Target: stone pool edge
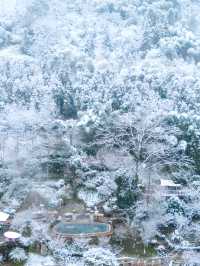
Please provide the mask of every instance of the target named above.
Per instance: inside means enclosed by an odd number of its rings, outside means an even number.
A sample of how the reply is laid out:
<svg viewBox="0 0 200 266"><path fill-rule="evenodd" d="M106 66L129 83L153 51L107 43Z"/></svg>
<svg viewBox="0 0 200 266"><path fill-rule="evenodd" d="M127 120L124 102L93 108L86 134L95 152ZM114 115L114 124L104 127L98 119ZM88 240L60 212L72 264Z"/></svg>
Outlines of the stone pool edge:
<svg viewBox="0 0 200 266"><path fill-rule="evenodd" d="M108 230L104 232L91 233L73 234L62 234L57 232L55 227L53 230L53 231L55 234L55 236L61 239L64 238L64 239L79 238L85 238L102 237L110 237L113 233L113 229L111 224L107 223L92 223L95 224L105 224L108 228Z"/></svg>

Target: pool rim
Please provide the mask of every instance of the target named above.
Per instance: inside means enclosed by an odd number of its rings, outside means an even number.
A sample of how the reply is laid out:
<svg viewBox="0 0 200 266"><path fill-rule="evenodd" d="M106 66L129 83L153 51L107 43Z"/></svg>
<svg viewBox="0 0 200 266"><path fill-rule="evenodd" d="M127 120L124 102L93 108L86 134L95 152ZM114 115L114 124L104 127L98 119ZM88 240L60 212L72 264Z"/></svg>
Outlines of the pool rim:
<svg viewBox="0 0 200 266"><path fill-rule="evenodd" d="M60 238L66 238L64 239L71 238L83 238L100 237L110 237L113 233L112 225L110 223L106 223L96 222L94 223L72 223L75 224L87 224L96 225L103 224L107 226L108 230L103 232L89 233L70 234L64 233L63 234L57 231L56 228L59 223L54 226L53 230L56 236ZM63 222L66 224L73 224L70 222Z"/></svg>

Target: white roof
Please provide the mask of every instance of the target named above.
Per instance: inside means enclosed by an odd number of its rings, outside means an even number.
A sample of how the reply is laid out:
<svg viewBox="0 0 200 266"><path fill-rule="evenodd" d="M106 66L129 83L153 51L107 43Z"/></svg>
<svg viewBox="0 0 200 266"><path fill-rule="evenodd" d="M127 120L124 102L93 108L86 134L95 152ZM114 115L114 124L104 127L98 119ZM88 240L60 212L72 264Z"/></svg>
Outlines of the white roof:
<svg viewBox="0 0 200 266"><path fill-rule="evenodd" d="M66 216L70 216L74 214L75 213L69 212L65 212L67 213L64 213L65 218Z"/></svg>
<svg viewBox="0 0 200 266"><path fill-rule="evenodd" d="M2 212L0 212L0 222L4 222L8 220L9 216L9 214Z"/></svg>
<svg viewBox="0 0 200 266"><path fill-rule="evenodd" d="M4 233L4 237L8 238L9 239L17 239L21 237L21 234L18 233L13 231L8 231Z"/></svg>
<svg viewBox="0 0 200 266"><path fill-rule="evenodd" d="M180 184L176 184L171 180L164 179L160 179L160 185L164 187L180 187L181 185Z"/></svg>

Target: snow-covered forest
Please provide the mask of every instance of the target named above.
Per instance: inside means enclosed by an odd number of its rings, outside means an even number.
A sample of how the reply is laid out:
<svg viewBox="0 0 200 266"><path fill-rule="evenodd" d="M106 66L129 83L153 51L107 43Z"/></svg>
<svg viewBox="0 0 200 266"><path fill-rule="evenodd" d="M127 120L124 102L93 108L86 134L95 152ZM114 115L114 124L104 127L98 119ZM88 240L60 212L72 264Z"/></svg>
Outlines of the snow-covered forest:
<svg viewBox="0 0 200 266"><path fill-rule="evenodd" d="M0 0L0 212L9 215L8 220L0 222L0 265L9 266L109 266L126 265L121 262L127 257L131 260L143 260L144 266L148 259L158 259L162 261L159 265L200 265L200 47L200 0ZM67 218L76 216L74 224L79 225L109 225L109 237L96 237L89 238L79 237L68 237L62 242L55 232L56 225L64 221L69 225ZM18 232L20 238L13 240L4 235L6 231ZM96 219L84 222L87 215Z"/></svg>

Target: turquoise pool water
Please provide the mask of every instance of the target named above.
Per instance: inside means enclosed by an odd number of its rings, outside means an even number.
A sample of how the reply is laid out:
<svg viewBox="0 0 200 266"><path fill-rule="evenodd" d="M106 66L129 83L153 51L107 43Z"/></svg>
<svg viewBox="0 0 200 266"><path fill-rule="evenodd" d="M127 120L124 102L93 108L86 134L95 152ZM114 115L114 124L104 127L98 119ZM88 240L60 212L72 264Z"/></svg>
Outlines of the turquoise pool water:
<svg viewBox="0 0 200 266"><path fill-rule="evenodd" d="M75 235L82 234L88 234L103 233L107 232L110 230L110 226L108 224L100 223L92 223L88 224L82 223L84 224L79 224L65 223L61 222L55 226L57 227L55 228L58 233L66 235L71 234Z"/></svg>

